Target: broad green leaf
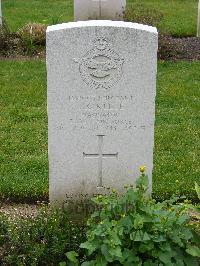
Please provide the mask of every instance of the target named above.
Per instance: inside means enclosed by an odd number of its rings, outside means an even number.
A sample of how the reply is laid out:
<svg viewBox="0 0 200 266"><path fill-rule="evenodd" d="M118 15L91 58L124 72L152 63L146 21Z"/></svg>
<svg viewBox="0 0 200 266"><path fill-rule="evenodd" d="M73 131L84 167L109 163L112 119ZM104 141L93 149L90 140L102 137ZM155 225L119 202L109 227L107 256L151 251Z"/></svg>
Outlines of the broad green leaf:
<svg viewBox="0 0 200 266"><path fill-rule="evenodd" d="M181 258L182 259L176 259L176 264L174 265L179 266L185 266L182 255Z"/></svg>
<svg viewBox="0 0 200 266"><path fill-rule="evenodd" d="M138 213L135 217L134 224L134 228L137 229L142 229L143 227L143 221L144 221L142 217L142 215L141 217Z"/></svg>
<svg viewBox="0 0 200 266"><path fill-rule="evenodd" d="M105 260L106 259L101 256L100 256L98 257L97 257L95 266L107 266L108 264L109 263Z"/></svg>
<svg viewBox="0 0 200 266"><path fill-rule="evenodd" d="M185 223L187 220L188 222L189 217L186 215L182 215L178 218L177 222L180 226L181 225Z"/></svg>
<svg viewBox="0 0 200 266"><path fill-rule="evenodd" d="M115 245L121 245L121 243L120 239L117 234L116 232L112 232L111 235L113 242Z"/></svg>
<svg viewBox="0 0 200 266"><path fill-rule="evenodd" d="M139 230L138 232L137 230L135 236L134 241L142 241L143 237L143 232Z"/></svg>
<svg viewBox="0 0 200 266"><path fill-rule="evenodd" d="M124 218L120 221L120 225L124 227L125 230L126 228L129 232L133 227L133 224L131 218L130 220L130 216L129 218L128 216Z"/></svg>
<svg viewBox="0 0 200 266"><path fill-rule="evenodd" d="M199 266L199 264L196 257L193 257L189 255L188 256L184 256L183 259L186 265L189 266Z"/></svg>
<svg viewBox="0 0 200 266"><path fill-rule="evenodd" d="M125 249L122 253L122 259L121 257L120 261L122 264L132 253L133 252L128 249Z"/></svg>
<svg viewBox="0 0 200 266"><path fill-rule="evenodd" d="M125 249L122 253L122 259L121 257L120 261L122 264L123 265L134 265L133 262L135 262L135 263L140 261L140 260L136 255L136 254L133 250Z"/></svg>
<svg viewBox="0 0 200 266"><path fill-rule="evenodd" d="M130 235L130 239L133 240L135 239L136 232L132 232Z"/></svg>
<svg viewBox="0 0 200 266"><path fill-rule="evenodd" d="M161 242L166 241L166 236L164 235L158 235L158 236L154 238L154 242Z"/></svg>
<svg viewBox="0 0 200 266"><path fill-rule="evenodd" d="M200 257L200 249L196 246L190 246L190 247L186 249L186 252L191 255L195 257Z"/></svg>
<svg viewBox="0 0 200 266"><path fill-rule="evenodd" d="M110 254L109 255L109 250L108 245L104 244L101 246L101 251L103 255L106 259L108 262L112 262L112 258Z"/></svg>
<svg viewBox="0 0 200 266"><path fill-rule="evenodd" d="M151 237L149 236L150 235L145 232L143 235L143 241L147 241L151 239Z"/></svg>
<svg viewBox="0 0 200 266"><path fill-rule="evenodd" d="M130 239L137 242L138 241L142 241L143 239L143 232L140 230L137 231L130 234Z"/></svg>
<svg viewBox="0 0 200 266"><path fill-rule="evenodd" d="M115 248L110 248L109 252L111 256L121 258L122 256L121 248L119 247L113 247Z"/></svg>
<svg viewBox="0 0 200 266"><path fill-rule="evenodd" d="M87 241L83 243L81 243L80 248L83 248L88 250L88 254L90 255L96 250L97 246L95 244L88 241Z"/></svg>
<svg viewBox="0 0 200 266"><path fill-rule="evenodd" d="M142 210L143 211L147 213L144 215L143 216L143 222L146 223L152 223L153 219L152 221L152 218L149 213L151 212L151 211L148 206L146 208L145 206L141 208Z"/></svg>
<svg viewBox="0 0 200 266"><path fill-rule="evenodd" d="M169 242L164 242L166 243L161 243L160 245L160 249L165 252L172 252L171 247Z"/></svg>
<svg viewBox="0 0 200 266"><path fill-rule="evenodd" d="M78 259L75 257L78 257L78 254L74 251L69 251L71 252L67 252L66 255L69 260L70 261L76 263L78 262ZM63 264L62 266L64 266Z"/></svg>
<svg viewBox="0 0 200 266"><path fill-rule="evenodd" d="M148 241L148 243L146 242L141 242L138 248L139 252L143 253L147 253L149 251L154 249L155 247L154 246L154 242L152 241Z"/></svg>
<svg viewBox="0 0 200 266"><path fill-rule="evenodd" d="M164 253L160 253L159 255L159 259L167 265L169 265L167 266L173 265L171 261L171 258L172 256L170 252L166 252Z"/></svg>
<svg viewBox="0 0 200 266"><path fill-rule="evenodd" d="M182 234L184 234L184 239L188 240L192 238L193 236L192 232L189 230L191 229L185 228L183 229L182 230Z"/></svg>
<svg viewBox="0 0 200 266"><path fill-rule="evenodd" d="M93 232L95 235L100 236L102 233L102 229L99 225Z"/></svg>

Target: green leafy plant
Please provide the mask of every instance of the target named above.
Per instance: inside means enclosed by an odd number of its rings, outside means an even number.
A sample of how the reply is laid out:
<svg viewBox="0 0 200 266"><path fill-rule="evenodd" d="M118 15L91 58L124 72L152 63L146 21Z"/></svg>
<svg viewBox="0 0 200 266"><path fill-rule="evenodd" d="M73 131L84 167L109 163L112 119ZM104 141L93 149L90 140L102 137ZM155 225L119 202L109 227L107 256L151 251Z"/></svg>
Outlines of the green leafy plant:
<svg viewBox="0 0 200 266"><path fill-rule="evenodd" d="M113 190L107 195L99 195L91 200L96 204L98 210L93 213L87 223L88 228L87 233L87 241L79 246L86 251L86 260L81 264L77 253L73 251L67 253L68 263L63 263L60 265L79 265L86 266L91 265L95 266L114 265L142 265L146 266L155 265L184 265L193 266L198 265L198 257L200 257L199 240L199 235L188 226L189 217L184 213L185 207L175 203L177 199L173 199L158 203L148 195L148 178L144 172L144 166L141 170L141 176L137 179L135 189L131 186L125 186L126 192L121 196L117 191Z"/></svg>

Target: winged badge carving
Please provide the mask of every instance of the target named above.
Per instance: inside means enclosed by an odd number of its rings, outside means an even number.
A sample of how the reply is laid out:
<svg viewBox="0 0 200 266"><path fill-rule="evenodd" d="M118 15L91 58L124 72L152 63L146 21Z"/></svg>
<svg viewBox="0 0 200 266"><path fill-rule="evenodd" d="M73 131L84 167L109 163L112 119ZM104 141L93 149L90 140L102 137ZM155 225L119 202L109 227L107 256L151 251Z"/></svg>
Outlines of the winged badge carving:
<svg viewBox="0 0 200 266"><path fill-rule="evenodd" d="M94 44L94 48L87 52L80 61L79 68L80 73L82 78L86 84L93 88L98 89L107 89L111 87L121 78L122 72L122 67L125 60L119 56L110 46L108 42L105 38L98 38Z"/></svg>

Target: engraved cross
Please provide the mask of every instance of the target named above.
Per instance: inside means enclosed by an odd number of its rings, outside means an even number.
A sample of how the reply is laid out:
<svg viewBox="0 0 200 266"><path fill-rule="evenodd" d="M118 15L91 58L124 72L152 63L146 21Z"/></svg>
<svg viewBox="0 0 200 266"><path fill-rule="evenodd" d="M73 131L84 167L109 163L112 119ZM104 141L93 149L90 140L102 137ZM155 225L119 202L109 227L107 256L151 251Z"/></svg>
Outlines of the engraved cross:
<svg viewBox="0 0 200 266"><path fill-rule="evenodd" d="M84 152L83 151L83 156L86 158L98 158L98 171L99 183L98 187L102 187L103 186L102 175L103 162L103 158L109 158L109 157L113 158L117 158L118 156L118 152L116 153L107 153L109 154L103 153L102 149L103 145L103 139L104 135L97 135L98 139L98 153L92 154L88 154Z"/></svg>

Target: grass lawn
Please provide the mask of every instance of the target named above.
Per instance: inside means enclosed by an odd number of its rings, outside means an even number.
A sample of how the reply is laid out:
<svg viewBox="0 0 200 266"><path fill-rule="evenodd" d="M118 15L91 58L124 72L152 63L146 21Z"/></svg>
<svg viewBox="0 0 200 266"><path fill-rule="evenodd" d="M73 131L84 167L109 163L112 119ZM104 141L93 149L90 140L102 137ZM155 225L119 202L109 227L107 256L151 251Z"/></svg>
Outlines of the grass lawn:
<svg viewBox="0 0 200 266"><path fill-rule="evenodd" d="M47 145L47 125L46 102L46 80L45 63L42 61L34 60L32 61L0 61L0 128L0 181L0 198L16 200L35 200L48 199L48 168ZM153 187L154 196L158 198L167 197L173 193L180 194L186 194L189 198L197 199L195 191L193 189L195 180L199 182L200 168L198 153L200 149L199 135L200 131L200 121L199 116L200 112L200 92L199 90L200 78L199 74L200 62L182 62L176 63L164 62L160 62L158 68L157 111L156 115L155 144Z"/></svg>
<svg viewBox="0 0 200 266"><path fill-rule="evenodd" d="M14 198L18 199L29 198L36 199L48 197L48 173L47 150L47 125L46 102L46 83L45 64L39 61L21 62L6 62L0 61L0 88L0 140L0 198Z"/></svg>
<svg viewBox="0 0 200 266"><path fill-rule="evenodd" d="M129 7L133 6L134 13L139 17L144 16L150 16L161 15L161 20L156 23L160 32L171 34L177 36L196 36L197 18L197 12L198 0L127 0L127 6ZM26 23L31 22L38 22L46 24L56 24L62 22L73 21L73 0L28 0L2 0L3 11L3 15L12 31L14 31L21 27Z"/></svg>
<svg viewBox="0 0 200 266"><path fill-rule="evenodd" d="M157 96L157 106L155 136L154 168L153 183L153 191L156 197L160 195L170 195L173 193L180 194L184 194L190 197L195 197L196 195L194 191L194 183L195 179L199 184L200 178L200 163L199 159L200 151L200 142L199 138L200 134L200 89L199 91L200 79L199 73L200 67L200 62L186 62L174 63L164 62L159 64L158 71Z"/></svg>

